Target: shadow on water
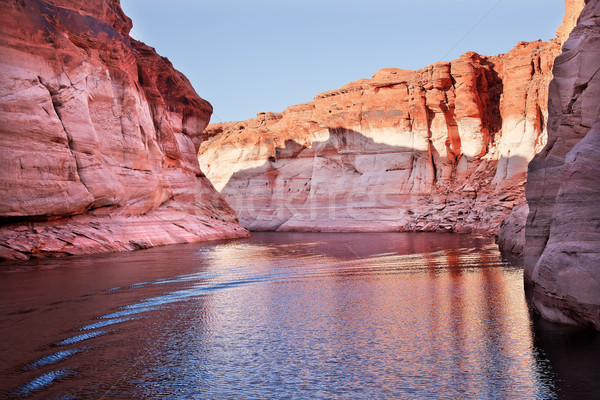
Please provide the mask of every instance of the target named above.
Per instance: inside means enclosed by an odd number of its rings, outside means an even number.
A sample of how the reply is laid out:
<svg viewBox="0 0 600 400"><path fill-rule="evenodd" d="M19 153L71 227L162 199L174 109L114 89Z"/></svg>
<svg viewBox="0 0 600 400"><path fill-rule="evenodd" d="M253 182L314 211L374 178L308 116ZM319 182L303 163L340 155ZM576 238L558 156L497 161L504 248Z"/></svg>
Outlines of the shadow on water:
<svg viewBox="0 0 600 400"><path fill-rule="evenodd" d="M552 323L544 319L532 310L531 303L533 294L531 285L524 284L525 296L532 324L533 347L537 349L536 358L540 371L544 372L545 378L552 382L558 399L567 400L597 399L600 393L600 333L593 330ZM509 254L503 254L503 258L517 268L523 268L523 258L513 256Z"/></svg>
<svg viewBox="0 0 600 400"><path fill-rule="evenodd" d="M552 323L531 312L533 339L534 347L539 351L537 361L543 363L545 358L550 362L553 378L557 398L567 400L598 399L600 395L600 333L593 330ZM528 302L531 295L531 288L526 288Z"/></svg>

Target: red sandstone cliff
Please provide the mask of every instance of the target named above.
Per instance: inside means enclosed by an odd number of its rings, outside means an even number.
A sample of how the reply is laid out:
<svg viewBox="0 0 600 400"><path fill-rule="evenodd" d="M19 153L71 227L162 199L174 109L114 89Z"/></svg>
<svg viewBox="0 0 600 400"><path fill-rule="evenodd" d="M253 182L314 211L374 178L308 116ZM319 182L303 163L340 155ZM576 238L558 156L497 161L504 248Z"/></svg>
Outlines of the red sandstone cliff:
<svg viewBox="0 0 600 400"><path fill-rule="evenodd" d="M501 222L514 206L524 203L524 187L527 164L546 142L547 92L553 61L560 50L559 41L546 42L519 43L510 53L489 57L470 52L451 62L439 62L418 71L382 69L371 78L349 83L340 89L319 94L309 103L289 107L282 113L265 113L247 121L210 125L205 132L209 139L200 147L199 158L202 170L237 212L242 225L253 230L362 231L444 231L494 233Z"/></svg>
<svg viewBox="0 0 600 400"><path fill-rule="evenodd" d="M578 18L585 4L585 0L565 0L565 14L563 18L562 25L558 28L556 33L559 40L560 40L561 46L565 43L574 27L576 26Z"/></svg>
<svg viewBox="0 0 600 400"><path fill-rule="evenodd" d="M546 319L564 323L590 325L600 330L600 85L600 0L588 0L581 14L577 25L564 45L562 54L555 60L554 75L549 92L549 102L548 145L530 162L527 186L527 199L530 209L526 227L525 264L525 279L533 284L533 305Z"/></svg>
<svg viewBox="0 0 600 400"><path fill-rule="evenodd" d="M118 0L79 1L75 0L8 0L0 2L0 192L0 258L26 258L32 255L73 254L133 249L158 245L246 235L236 222L234 213L200 171L196 158L200 137L212 113L212 106L197 95L186 78L151 48L130 38L131 21L123 14Z"/></svg>

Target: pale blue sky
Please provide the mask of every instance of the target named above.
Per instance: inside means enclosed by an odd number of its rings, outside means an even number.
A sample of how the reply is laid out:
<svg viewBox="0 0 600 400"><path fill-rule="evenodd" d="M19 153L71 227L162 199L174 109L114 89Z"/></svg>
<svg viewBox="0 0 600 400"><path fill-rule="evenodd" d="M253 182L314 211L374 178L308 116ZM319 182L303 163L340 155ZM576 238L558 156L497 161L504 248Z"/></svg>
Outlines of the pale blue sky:
<svg viewBox="0 0 600 400"><path fill-rule="evenodd" d="M156 48L159 54L166 57L189 78L199 95L212 103L215 112L210 122L241 120L254 117L258 111L283 111L287 106L312 100L317 93L338 88L353 80L368 78L379 69L391 67L417 70L439 60L451 60L470 50L488 56L507 52L520 41L545 40L554 38L564 12L564 0L372 0L366 1L344 0L121 0L124 11L134 21L132 36Z"/></svg>

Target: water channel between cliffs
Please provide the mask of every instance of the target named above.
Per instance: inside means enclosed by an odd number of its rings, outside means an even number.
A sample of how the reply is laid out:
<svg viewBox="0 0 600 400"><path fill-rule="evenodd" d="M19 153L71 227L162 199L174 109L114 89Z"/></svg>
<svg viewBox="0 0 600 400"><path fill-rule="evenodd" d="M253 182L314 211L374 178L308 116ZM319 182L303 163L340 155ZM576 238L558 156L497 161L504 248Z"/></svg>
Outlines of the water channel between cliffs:
<svg viewBox="0 0 600 400"><path fill-rule="evenodd" d="M495 398L593 398L600 390L600 340L597 334L574 331L539 321L530 315L525 299L522 269L503 259L491 240L456 234L410 233L256 233L252 238L190 245L175 245L136 252L0 265L0 398L178 398L182 399L267 398L340 398L357 399L390 398Z"/></svg>

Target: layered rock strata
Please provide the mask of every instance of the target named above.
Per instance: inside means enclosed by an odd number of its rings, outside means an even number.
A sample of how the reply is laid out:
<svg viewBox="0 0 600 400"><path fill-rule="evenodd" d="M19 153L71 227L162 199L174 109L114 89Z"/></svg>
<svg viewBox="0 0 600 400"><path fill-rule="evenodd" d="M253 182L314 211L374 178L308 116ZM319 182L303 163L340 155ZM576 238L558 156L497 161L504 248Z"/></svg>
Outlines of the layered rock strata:
<svg viewBox="0 0 600 400"><path fill-rule="evenodd" d="M489 57L470 52L451 62L439 62L420 70L382 69L368 79L350 83L339 89L319 94L311 102L290 107L281 113L260 113L255 120L210 125L199 153L201 168L238 214L242 225L252 230L306 231L441 231L495 233L504 217L517 205L524 203L524 187L527 164L546 143L547 91L554 59L560 50L559 40L522 42L507 54Z"/></svg>
<svg viewBox="0 0 600 400"><path fill-rule="evenodd" d="M510 215L507 216L502 222L500 226L497 238L497 243L500 249L503 253L522 258L523 256L525 244L525 230L526 222L529 212L529 207L527 203L525 203L513 209Z"/></svg>
<svg viewBox="0 0 600 400"><path fill-rule="evenodd" d="M530 209L526 227L525 264L525 279L533 284L533 305L545 318L557 322L590 325L600 330L600 173L600 57L600 0L589 0L582 12L577 25L564 45L562 54L555 60L554 75L549 92L548 145L530 162L527 186L527 199Z"/></svg>
<svg viewBox="0 0 600 400"><path fill-rule="evenodd" d="M151 48L129 37L132 21L123 14L118 0L81 1L75 0L7 0L0 3L0 221L0 258L25 258L35 255L75 254L134 249L158 245L247 235L237 223L234 213L201 172L196 157L201 135L212 113L212 106L197 95L187 79Z"/></svg>

